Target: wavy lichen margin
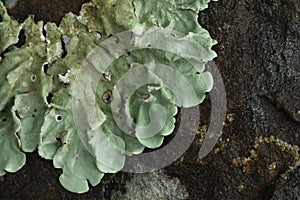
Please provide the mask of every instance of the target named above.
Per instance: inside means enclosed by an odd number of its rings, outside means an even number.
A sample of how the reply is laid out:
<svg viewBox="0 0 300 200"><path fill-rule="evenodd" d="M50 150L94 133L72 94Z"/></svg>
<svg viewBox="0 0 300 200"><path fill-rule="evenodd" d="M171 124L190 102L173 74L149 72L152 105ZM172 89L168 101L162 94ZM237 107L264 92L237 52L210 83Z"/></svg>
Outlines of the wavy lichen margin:
<svg viewBox="0 0 300 200"><path fill-rule="evenodd" d="M5 171L14 172L20 169L25 163L25 156L23 152L31 152L37 148L42 158L52 159L55 168L62 168L63 173L60 177L61 184L67 189L73 192L80 193L88 191L88 181L93 186L99 183L105 172L116 172L102 165L92 156L82 144L78 136L73 120L71 107L72 91L76 77L86 56L103 41L109 37L123 31L144 27L161 27L178 31L191 37L189 39L194 40L213 56L208 59L210 60L217 55L210 48L216 44L207 31L197 23L198 12L206 8L210 0L168 0L164 1L128 0L116 1L93 0L83 5L79 16L70 13L65 15L59 27L52 23L34 22L32 18L28 18L24 23L20 24L9 17L2 3L0 1L0 12L2 20L0 24L0 47L1 55L0 68L1 78L0 106L2 121L0 135L1 150L0 161L0 176L4 175ZM134 53L133 57L121 58L117 61L121 64L128 64L134 67L134 63L144 62L146 58L150 61L174 62L179 59L167 53L155 52L141 52ZM134 98L131 102L132 108L130 112L140 124L147 123L147 112L136 112L145 109L144 102ZM162 94L157 86L152 86L151 92L148 87L142 88L134 95L145 94L145 89L160 100L169 99L172 108L176 107L171 93L167 91ZM115 128L111 120L106 120L105 127L105 132L121 141L127 136ZM160 146L160 142L153 146L140 140L141 143L136 150L132 145L132 138L130 143L126 142L122 148L133 153L141 153L143 146L154 147ZM26 36L26 43L18 49L15 45L18 41L18 37L22 28ZM99 105L105 116L99 113L98 117L109 119L110 112L105 105ZM121 75L116 63L116 68L111 67L107 73L112 76ZM89 143L101 152L97 144L91 139ZM99 89L99 94L102 98L104 89L109 89L104 87ZM102 164L106 164L112 160L104 159ZM173 129L174 120L169 129ZM175 112L171 112L172 119ZM139 141L133 140L135 145Z"/></svg>

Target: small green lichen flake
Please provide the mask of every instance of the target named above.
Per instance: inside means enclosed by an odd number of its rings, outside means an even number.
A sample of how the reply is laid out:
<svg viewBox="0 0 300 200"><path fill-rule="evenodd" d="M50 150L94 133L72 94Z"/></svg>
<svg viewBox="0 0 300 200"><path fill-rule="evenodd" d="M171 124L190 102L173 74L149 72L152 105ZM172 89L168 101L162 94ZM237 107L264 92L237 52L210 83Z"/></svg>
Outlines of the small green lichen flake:
<svg viewBox="0 0 300 200"><path fill-rule="evenodd" d="M174 131L178 107L191 107L199 104L205 99L205 94L212 89L213 82L211 74L204 71L204 64L216 57L216 53L210 49L217 43L197 22L198 12L206 8L211 0L92 0L83 5L79 16L69 12L63 17L59 26L53 23L35 22L32 16L20 23L10 17L0 1L0 134L0 177L7 172L17 172L25 163L25 152L31 152L37 149L40 156L53 161L54 167L63 171L59 179L61 184L68 190L77 193L83 193L89 191L89 184L94 186L100 183L104 173L116 173L125 166L126 157L142 153L145 148L158 148L163 144L164 138ZM94 99L97 110L83 105L79 118L87 130L79 130L85 134L80 135L74 119L72 105L80 106L80 97L89 101L90 94L75 92L78 86L77 79L85 63L100 64L105 61L99 60L99 56L91 57L91 52L100 46L104 51L109 52L106 48L101 46L102 42L122 32L140 28L150 28L154 27L179 32L184 36L163 36L157 33L147 35L157 42L150 45L163 46L159 49L142 49L119 56L106 70L96 69L92 77L81 81L90 83L95 78L100 77L96 87ZM127 99L128 92L126 87L132 83L124 81L119 87L118 82L131 71L138 71L134 79L142 78L153 82L136 88L133 94ZM187 85L196 92L196 98L191 100L188 96L178 99L178 93L185 92ZM123 123L131 122L129 134L114 120L120 116L126 118ZM167 48L177 49L181 56L162 51L164 42L173 44ZM119 94L124 101L115 104L117 111L112 108L112 94ZM154 117L152 108L158 104L163 106L165 111ZM184 44L193 42L202 48L200 54L193 48L186 48ZM194 61L200 63L196 69L187 61L188 55L193 55ZM19 45L19 37L22 29L26 37L24 45ZM137 34L134 38L137 46L144 45ZM176 82L178 76L184 77L186 82ZM148 130L159 130L149 137ZM170 86L178 87L178 91L171 91ZM153 120L154 126L145 128ZM171 66L168 70L164 66ZM89 113L94 113L93 118Z"/></svg>
<svg viewBox="0 0 300 200"><path fill-rule="evenodd" d="M26 152L31 152L35 150L39 143L40 127L42 126L44 119L44 115L48 108L46 97L52 89L52 79L44 73L42 66L46 59L46 52L44 44L44 38L42 37L43 23L39 22L38 24L34 23L32 18L30 18L25 21L24 26L25 33L27 40L23 47L12 52L5 54L5 56L13 61L17 53L21 59L25 59L24 61L16 64L16 68L8 73L7 78L10 87L14 96L15 102L13 108L12 108L21 122L20 131L19 129L22 150Z"/></svg>
<svg viewBox="0 0 300 200"><path fill-rule="evenodd" d="M0 176L3 176L6 172L10 172L12 173L18 171L25 163L26 159L25 154L21 152L20 147L20 140L17 131L19 127L19 123L18 119L14 118L14 116L9 107L12 104L8 104L8 108L4 108L0 113L0 168Z"/></svg>
<svg viewBox="0 0 300 200"><path fill-rule="evenodd" d="M7 48L12 45L17 43L20 30L21 30L21 26L16 20L12 20L10 16L8 14L2 2L0 0L0 19L3 19L1 20L0 21L0 53L1 53Z"/></svg>

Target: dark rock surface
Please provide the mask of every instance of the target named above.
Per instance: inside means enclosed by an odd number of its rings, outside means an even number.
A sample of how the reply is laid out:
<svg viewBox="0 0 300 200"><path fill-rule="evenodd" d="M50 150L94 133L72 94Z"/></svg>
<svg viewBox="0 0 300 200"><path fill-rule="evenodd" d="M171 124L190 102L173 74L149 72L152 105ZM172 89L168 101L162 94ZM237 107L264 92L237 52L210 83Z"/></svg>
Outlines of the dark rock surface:
<svg viewBox="0 0 300 200"><path fill-rule="evenodd" d="M40 21L41 20L54 22L58 24L63 16L68 12L79 13L82 4L89 1L90 0L85 0L65 1L53 0L49 1L45 0L40 1L38 0L24 0L22 1L18 0L15 6L11 9L9 9L9 14L17 19L21 22L25 20L28 16L29 15L34 15L36 21Z"/></svg>
<svg viewBox="0 0 300 200"><path fill-rule="evenodd" d="M228 105L228 115L221 139L212 152L202 160L198 160L198 152L201 145L200 135L183 157L165 169L166 173L172 177L177 177L186 187L191 199L274 199L279 200L300 198L300 178L298 165L300 160L296 146L300 144L300 0L220 0L211 3L209 8L199 15L199 21L219 43L214 47L219 56L215 61L223 77L226 89ZM86 194L80 195L69 193L61 187L58 181L60 171L53 168L52 162L43 160L35 153L27 156L27 163L24 168L15 174L7 174L0 183L0 199L110 199L111 193L114 189L124 190L124 181L133 175L120 173L114 175L106 175L103 181ZM79 12L60 2L64 11L56 11L57 1L47 1L40 1L30 10L26 10L25 3L21 3L9 13L22 19L29 13L34 13L37 19L58 22L62 14L56 14L70 11ZM209 106L209 101L200 107Z"/></svg>
<svg viewBox="0 0 300 200"><path fill-rule="evenodd" d="M272 200L299 200L300 198L300 172L299 167L297 170L288 177L287 178L283 178L280 180L279 180L273 195Z"/></svg>

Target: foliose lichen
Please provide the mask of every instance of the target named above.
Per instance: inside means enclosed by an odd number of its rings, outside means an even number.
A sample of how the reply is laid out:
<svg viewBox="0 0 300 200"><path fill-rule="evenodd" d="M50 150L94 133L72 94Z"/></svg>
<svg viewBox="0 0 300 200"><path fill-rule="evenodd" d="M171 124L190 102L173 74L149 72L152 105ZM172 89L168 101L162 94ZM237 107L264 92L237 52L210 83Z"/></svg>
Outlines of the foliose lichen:
<svg viewBox="0 0 300 200"><path fill-rule="evenodd" d="M153 0L93 0L83 5L79 16L69 12L63 17L59 26L53 23L40 21L36 23L31 16L20 24L8 15L4 5L0 1L0 75L0 172L1 177L7 172L17 172L25 163L25 153L37 149L40 156L46 159L53 160L54 167L61 168L63 172L59 179L61 183L67 190L78 193L86 192L89 188L88 183L94 186L100 183L104 173L114 173L121 170L124 165L126 156L142 153L145 147L150 148L157 148L163 143L164 137L172 133L175 126L175 116L177 112L177 107L188 107L198 105L204 100L205 94L212 89L212 77L209 72L204 72L204 64L216 57L216 53L210 49L217 42L210 37L209 33L198 24L198 12L206 8L210 0L167 0L163 1ZM72 97L76 78L81 69L83 62L92 50L98 47L101 42L121 32L139 28L150 28L156 27L177 31L185 35L181 38L174 36L175 41L195 41L204 49L198 59L203 62L203 66L197 70L182 58L172 53L154 49L146 49L132 52L119 58L107 69L103 71L96 92L96 100L99 111L97 115L98 121L91 119L89 127L101 127L101 132L96 135L94 131L87 132L87 147L82 141L77 132L72 113ZM167 119L158 133L149 138L144 138L142 132L133 127L133 135L128 135L116 125L110 103L115 84L124 74L140 65L147 63L159 63L171 66L179 73L186 78L191 86L196 92L197 100L192 103L187 95L182 102L178 102L173 93L167 88L168 84L177 84L170 75L169 80L158 80L156 75L164 71L157 66L145 71L145 76L154 77L160 82L140 87L124 105L127 117L131 116L136 124L143 126L148 124L150 120L149 114L151 106L155 104L164 105L166 112L164 117ZM26 38L25 43L20 47L14 46L18 43L21 30L25 33ZM81 117L86 118L91 110L84 110ZM154 35L159 43L160 35Z"/></svg>

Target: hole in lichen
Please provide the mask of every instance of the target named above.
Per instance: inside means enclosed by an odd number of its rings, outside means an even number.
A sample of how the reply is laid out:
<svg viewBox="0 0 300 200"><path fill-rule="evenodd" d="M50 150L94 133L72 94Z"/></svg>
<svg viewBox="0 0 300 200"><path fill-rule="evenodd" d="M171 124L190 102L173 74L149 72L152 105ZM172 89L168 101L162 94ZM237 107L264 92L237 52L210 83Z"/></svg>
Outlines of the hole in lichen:
<svg viewBox="0 0 300 200"><path fill-rule="evenodd" d="M26 42L26 38L25 31L24 29L21 29L20 33L19 31L18 39L18 43L15 45L19 48L22 47L25 43Z"/></svg>
<svg viewBox="0 0 300 200"><path fill-rule="evenodd" d="M44 63L46 64L43 64L43 70L46 75L47 73L47 71L49 67L48 63Z"/></svg>
<svg viewBox="0 0 300 200"><path fill-rule="evenodd" d="M21 133L19 131L15 133L16 137L19 139L20 139L20 135Z"/></svg>
<svg viewBox="0 0 300 200"><path fill-rule="evenodd" d="M36 75L34 74L32 74L31 79L32 82L35 82L36 80Z"/></svg>
<svg viewBox="0 0 300 200"><path fill-rule="evenodd" d="M125 49L126 55L129 56L131 55L130 51L128 50L130 49Z"/></svg>
<svg viewBox="0 0 300 200"><path fill-rule="evenodd" d="M25 44L26 36L25 37L25 32L22 28L21 30L18 37L18 43L16 44L14 44L6 48L0 55L0 57L4 58L6 56L4 56L5 54L14 50L21 47Z"/></svg>
<svg viewBox="0 0 300 200"><path fill-rule="evenodd" d="M61 115L57 115L55 118L57 122L61 122L62 120L63 119Z"/></svg>
<svg viewBox="0 0 300 200"><path fill-rule="evenodd" d="M19 119L21 119L21 114L19 110L15 110L15 116Z"/></svg>
<svg viewBox="0 0 300 200"><path fill-rule="evenodd" d="M32 115L33 119L35 116L33 113Z"/></svg>
<svg viewBox="0 0 300 200"><path fill-rule="evenodd" d="M47 35L46 29L45 31L45 26L46 24L44 22L43 26L42 33L44 37L45 39Z"/></svg>
<svg viewBox="0 0 300 200"><path fill-rule="evenodd" d="M37 112L37 109L34 109L34 112Z"/></svg>
<svg viewBox="0 0 300 200"><path fill-rule="evenodd" d="M2 119L2 123L3 121L4 123L8 121L8 118L7 117L3 117Z"/></svg>
<svg viewBox="0 0 300 200"><path fill-rule="evenodd" d="M106 104L107 104L111 103L112 99L112 91L108 90L104 92L102 98L103 102Z"/></svg>
<svg viewBox="0 0 300 200"><path fill-rule="evenodd" d="M62 38L61 36L61 41L63 53L62 52L61 58L63 58L67 56L67 52L66 45L67 40L64 40L63 36Z"/></svg>
<svg viewBox="0 0 300 200"><path fill-rule="evenodd" d="M48 104L50 104L53 97L53 94L51 93L50 92L46 98Z"/></svg>

